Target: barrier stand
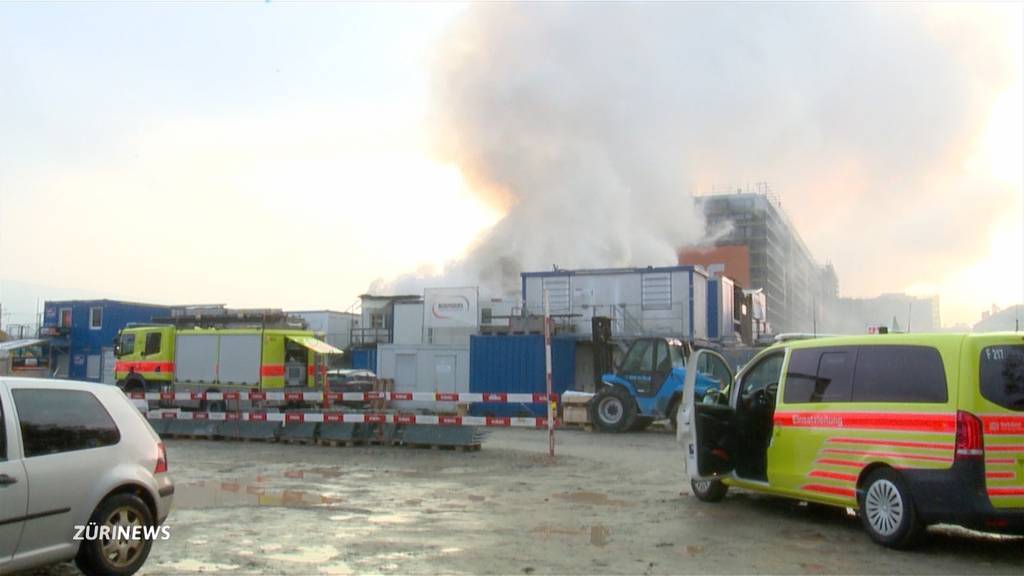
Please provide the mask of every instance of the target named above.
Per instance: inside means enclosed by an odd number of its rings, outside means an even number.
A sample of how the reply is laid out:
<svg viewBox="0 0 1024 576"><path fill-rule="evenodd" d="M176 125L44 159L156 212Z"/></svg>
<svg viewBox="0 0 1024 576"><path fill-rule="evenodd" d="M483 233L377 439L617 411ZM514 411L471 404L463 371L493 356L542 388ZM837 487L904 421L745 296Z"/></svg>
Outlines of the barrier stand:
<svg viewBox="0 0 1024 576"><path fill-rule="evenodd" d="M556 401L552 391L552 361L551 338L551 321L549 305L549 294L548 289L544 289L543 295L544 317L544 332L546 367L546 386L547 424L549 444L549 458L553 460L555 455L554 417L557 413Z"/></svg>

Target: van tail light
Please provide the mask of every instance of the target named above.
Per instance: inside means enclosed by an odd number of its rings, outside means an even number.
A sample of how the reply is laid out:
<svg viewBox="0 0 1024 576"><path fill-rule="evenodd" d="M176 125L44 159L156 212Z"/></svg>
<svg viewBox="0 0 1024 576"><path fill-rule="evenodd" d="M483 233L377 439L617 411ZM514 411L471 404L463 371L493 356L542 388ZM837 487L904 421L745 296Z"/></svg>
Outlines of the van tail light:
<svg viewBox="0 0 1024 576"><path fill-rule="evenodd" d="M983 456L984 452L983 445L982 424L980 419L968 412L958 410L957 415L956 440L956 458L973 457Z"/></svg>
<svg viewBox="0 0 1024 576"><path fill-rule="evenodd" d="M168 464L167 460L165 447L163 443L159 441L158 445L158 453L156 466L153 474L166 473L168 470Z"/></svg>

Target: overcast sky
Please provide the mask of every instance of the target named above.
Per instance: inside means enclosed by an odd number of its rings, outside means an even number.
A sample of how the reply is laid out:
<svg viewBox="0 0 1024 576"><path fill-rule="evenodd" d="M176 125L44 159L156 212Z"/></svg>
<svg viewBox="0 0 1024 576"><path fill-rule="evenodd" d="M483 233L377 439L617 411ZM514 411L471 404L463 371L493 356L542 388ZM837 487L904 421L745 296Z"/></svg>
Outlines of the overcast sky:
<svg viewBox="0 0 1024 576"><path fill-rule="evenodd" d="M518 204L535 207L512 215L551 213L543 199L561 175L550 172L523 177L516 159L480 157L516 133L538 146L566 135L545 132L549 116L516 117L518 102L563 98L575 117L587 123L587 94L627 95L623 84L610 90L571 79L596 77L580 63L604 61L602 34L614 34L621 15L599 13L593 5L483 9L454 4L288 4L275 2L244 5L4 4L0 8L0 292L7 323L30 322L36 299L103 295L162 303L222 302L232 306L346 309L373 281L435 271L487 244L488 232ZM815 256L835 263L843 295L866 296L899 291L941 295L943 323L976 322L985 307L1020 302L1024 293L1020 6L912 5L862 12L844 5L800 5L761 9L736 4L725 12L696 5L630 7L622 43L666 34L677 18L681 30L721 30L700 45L713 63L698 65L672 52L698 44L656 44L667 56L648 66L648 52L621 44L607 66L631 71L629 90L650 74L651 86L678 95L726 86L687 106L727 102L715 112L745 125L709 124L690 129L691 109L666 123L677 133L700 135L699 142L656 136L663 145L646 158L653 171L685 170L687 177L629 181L642 164L617 167L616 182L626 192L647 185L681 186L680 196L768 179ZM645 133L619 129L633 111L617 104L592 109L609 111L617 132L590 130L563 149L624 133L626 143L646 140ZM544 244L512 238L535 252L522 261L547 266ZM734 103L728 92L764 91L763 104ZM661 252L611 247L618 258L662 257ZM845 30L865 44L828 48L801 41L842 44ZM879 72L877 91L872 84L879 62L908 62ZM923 87L891 98L894 76L899 87ZM539 185L535 191L496 189L526 183ZM580 183L610 196L602 181ZM824 64L807 59L816 52L835 58ZM640 99L643 108L660 111L659 102ZM586 220L617 215L595 211Z"/></svg>

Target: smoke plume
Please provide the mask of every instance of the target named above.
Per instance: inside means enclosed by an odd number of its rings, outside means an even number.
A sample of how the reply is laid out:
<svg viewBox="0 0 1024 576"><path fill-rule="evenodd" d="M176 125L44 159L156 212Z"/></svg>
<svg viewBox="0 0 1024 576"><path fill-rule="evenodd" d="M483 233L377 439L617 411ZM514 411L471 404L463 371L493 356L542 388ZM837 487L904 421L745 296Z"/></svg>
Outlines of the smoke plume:
<svg viewBox="0 0 1024 576"><path fill-rule="evenodd" d="M841 278L882 264L894 243L908 250L907 270L888 270L890 287L952 256L976 252L982 240L963 232L993 218L1004 192L966 175L961 169L996 94L1008 81L1009 56L980 19L951 15L927 5L676 3L499 4L474 5L452 28L435 55L433 91L436 149L441 160L456 162L474 190L507 215L440 277L407 276L390 286L399 290L423 284L480 284L487 292L516 292L520 270L674 264L678 248L701 241L705 231L691 196L720 185L769 180L817 257L834 260ZM936 240L919 243L920 233ZM860 288L875 289L867 279Z"/></svg>

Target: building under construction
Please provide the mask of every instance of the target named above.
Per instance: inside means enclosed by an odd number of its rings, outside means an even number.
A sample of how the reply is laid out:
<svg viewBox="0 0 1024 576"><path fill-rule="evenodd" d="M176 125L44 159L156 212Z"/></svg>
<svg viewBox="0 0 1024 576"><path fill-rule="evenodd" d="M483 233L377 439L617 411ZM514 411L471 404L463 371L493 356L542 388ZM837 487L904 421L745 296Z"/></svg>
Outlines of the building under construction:
<svg viewBox="0 0 1024 576"><path fill-rule="evenodd" d="M751 189L695 197L698 205L704 212L709 236L717 239L711 245L686 248L680 252L679 263L684 265L699 264L712 270L724 264L724 273L746 288L763 289L767 302L768 322L774 332L798 332L820 330L821 313L827 303L838 297L838 280L831 264L821 265L817 263L782 209L780 200L764 182Z"/></svg>

